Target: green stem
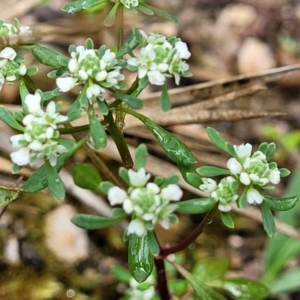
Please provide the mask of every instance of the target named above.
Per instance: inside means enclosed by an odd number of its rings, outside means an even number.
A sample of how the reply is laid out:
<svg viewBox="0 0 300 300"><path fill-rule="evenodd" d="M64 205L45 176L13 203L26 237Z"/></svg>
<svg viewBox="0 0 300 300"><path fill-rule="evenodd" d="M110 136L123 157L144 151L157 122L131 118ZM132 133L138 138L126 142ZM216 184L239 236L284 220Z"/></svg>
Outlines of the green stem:
<svg viewBox="0 0 300 300"><path fill-rule="evenodd" d="M125 142L123 134L119 127L115 122L113 118L113 116L111 110L108 115L103 117L105 118L104 119L108 125L107 129L108 129L117 147L121 157L124 167L128 169L133 167L134 164L129 150L126 142Z"/></svg>
<svg viewBox="0 0 300 300"><path fill-rule="evenodd" d="M106 165L104 161L101 158L89 145L85 143L83 146L83 148L86 152L88 156L94 164L94 165L103 177L110 181L121 188L127 189L126 188L126 186L125 186L123 181L118 178ZM82 133L73 133L73 137L74 137L76 141L78 141L82 139ZM67 128L72 128L72 124L65 124L63 125Z"/></svg>
<svg viewBox="0 0 300 300"><path fill-rule="evenodd" d="M216 204L213 209L209 211L199 225L188 235L186 237L182 242L177 245L170 247L162 248L160 252L159 257L163 257L162 258L166 257L171 254L178 252L185 249L186 248L196 240L198 236L202 233L205 227L211 223L218 210L218 204Z"/></svg>

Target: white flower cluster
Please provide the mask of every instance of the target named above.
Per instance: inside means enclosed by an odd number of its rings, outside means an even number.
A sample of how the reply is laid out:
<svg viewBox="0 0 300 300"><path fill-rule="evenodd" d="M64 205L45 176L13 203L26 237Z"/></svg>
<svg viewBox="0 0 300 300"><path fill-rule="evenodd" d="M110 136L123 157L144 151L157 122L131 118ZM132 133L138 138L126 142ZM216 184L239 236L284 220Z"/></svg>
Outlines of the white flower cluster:
<svg viewBox="0 0 300 300"><path fill-rule="evenodd" d="M150 275L145 281L141 283L137 282L134 278L131 278L130 282L130 286L127 292L128 298L130 300L152 300L155 296L155 290L154 286L155 284L155 280L153 275Z"/></svg>
<svg viewBox="0 0 300 300"><path fill-rule="evenodd" d="M19 44L24 44L29 42L33 39L32 32L31 28L29 26L25 26L19 27L9 23L5 23L1 21L0 22L0 45L3 46L13 46Z"/></svg>
<svg viewBox="0 0 300 300"><path fill-rule="evenodd" d="M127 62L130 69L130 65L138 69L138 78L143 78L147 76L150 83L154 85L163 85L167 77L174 76L176 84L178 85L180 80L180 76L189 76L188 70L189 66L183 60L189 58L191 54L188 50L187 45L179 39L173 43L164 36L156 33L152 33L148 36L142 33L146 37L143 46L140 51L139 57L135 57L129 58Z"/></svg>
<svg viewBox="0 0 300 300"><path fill-rule="evenodd" d="M34 95L28 94L25 99L25 104L27 105L29 113L24 117L23 122L25 128L23 134L15 135L10 138L11 145L18 151L11 153L11 158L14 163L19 166L23 166L29 164L33 166L39 157L46 157L52 166L55 166L57 161L57 156L62 153L67 151L67 148L58 142L59 133L57 129L57 124L63 122L67 121L68 118L59 114L56 110L56 106L53 101L49 103L46 109L46 112L41 109L41 96L37 91Z"/></svg>
<svg viewBox="0 0 300 300"><path fill-rule="evenodd" d="M16 52L13 48L7 47L0 51L0 92L5 82L5 80L9 83L16 81L18 77L26 74L27 70L26 66L23 62L19 62L16 60L17 54Z"/></svg>
<svg viewBox="0 0 300 300"><path fill-rule="evenodd" d="M132 170L128 170L128 174L130 182L130 186L127 192L116 186L109 189L108 194L108 200L112 206L122 204L124 210L127 214L132 215L132 219L127 229L127 235L134 234L138 236L143 236L147 234L147 228L152 227L158 222L165 228L169 228L170 217L172 217L172 214L177 207L177 204L170 204L170 201L178 201L181 199L183 192L176 184L170 184L161 189L156 183L147 183L150 178L150 174L146 174L145 169L141 167L137 172Z"/></svg>
<svg viewBox="0 0 300 300"><path fill-rule="evenodd" d="M87 49L83 46L77 46L75 51L71 52L71 57L68 66L70 76L57 78L56 83L61 92L66 92L72 89L75 85L88 83L86 94L88 99L91 101L96 97L99 99L103 100L105 89L103 88L120 88L120 81L124 80L124 75L120 73L121 67L117 65L118 63L115 54L108 49L101 56L100 51L92 49Z"/></svg>
<svg viewBox="0 0 300 300"><path fill-rule="evenodd" d="M259 151L254 152L251 157L252 145L248 143L245 145L243 144L239 146L233 146L237 156L237 158L230 158L227 163L227 166L232 176L224 177L218 185L213 179L207 178L203 178L203 184L199 186L201 190L205 192L211 193L210 196L219 202L219 210L226 212L231 210L230 204L236 201L239 196L237 193L239 185L243 184L247 190L247 202L250 204L261 204L264 199L259 190L263 187L270 183L277 184L280 182L280 172L275 162L267 163L266 156L263 152Z"/></svg>
<svg viewBox="0 0 300 300"><path fill-rule="evenodd" d="M131 9L133 7L137 7L139 5L139 1L137 0L120 0L120 1L127 9Z"/></svg>

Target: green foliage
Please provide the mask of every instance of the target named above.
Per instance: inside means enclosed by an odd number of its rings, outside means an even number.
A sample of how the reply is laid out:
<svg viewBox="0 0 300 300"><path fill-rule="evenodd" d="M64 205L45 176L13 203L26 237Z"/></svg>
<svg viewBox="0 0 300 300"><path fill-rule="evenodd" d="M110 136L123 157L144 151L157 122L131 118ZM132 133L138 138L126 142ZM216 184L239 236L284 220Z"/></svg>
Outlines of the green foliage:
<svg viewBox="0 0 300 300"><path fill-rule="evenodd" d="M177 203L178 207L176 209L177 212L189 214L197 214L206 212L212 209L216 203L214 199L210 198L199 198L195 199L192 199L184 201Z"/></svg>
<svg viewBox="0 0 300 300"><path fill-rule="evenodd" d="M135 168L138 170L145 167L148 156L148 153L147 148L143 143L136 148L135 155Z"/></svg>
<svg viewBox="0 0 300 300"><path fill-rule="evenodd" d="M206 177L211 177L223 175L229 175L230 173L230 171L222 168L211 166L204 166L197 168L196 171L199 175Z"/></svg>
<svg viewBox="0 0 300 300"><path fill-rule="evenodd" d="M223 224L227 227L230 228L234 228L234 222L232 218L229 213L225 212L220 212L220 216Z"/></svg>
<svg viewBox="0 0 300 300"><path fill-rule="evenodd" d="M0 119L8 125L15 129L20 131L24 131L24 127L19 124L16 120L14 116L12 115L8 109L1 105L0 106Z"/></svg>
<svg viewBox="0 0 300 300"><path fill-rule="evenodd" d="M13 201L18 199L22 194L22 190L18 188L9 188L1 186L0 187L0 207L2 207L12 202Z"/></svg>

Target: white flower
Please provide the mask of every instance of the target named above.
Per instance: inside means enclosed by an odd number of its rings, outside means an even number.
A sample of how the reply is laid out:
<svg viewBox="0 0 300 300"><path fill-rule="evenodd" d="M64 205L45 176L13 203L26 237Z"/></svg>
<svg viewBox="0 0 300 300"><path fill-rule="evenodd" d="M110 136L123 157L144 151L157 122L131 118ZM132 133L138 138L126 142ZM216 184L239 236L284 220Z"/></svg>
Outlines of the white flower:
<svg viewBox="0 0 300 300"><path fill-rule="evenodd" d="M0 58L3 59L14 60L14 59L17 55L16 51L13 48L7 47L3 49L0 53Z"/></svg>
<svg viewBox="0 0 300 300"><path fill-rule="evenodd" d="M242 172L240 175L239 179L241 180L239 181L245 185L249 185L251 182L249 174L245 172Z"/></svg>
<svg viewBox="0 0 300 300"><path fill-rule="evenodd" d="M268 178L270 182L274 184L278 184L280 181L280 170L279 172L278 168L271 170L269 175Z"/></svg>
<svg viewBox="0 0 300 300"><path fill-rule="evenodd" d="M150 174L146 174L146 172L144 168L140 168L137 172L133 170L128 170L128 174L130 182L130 184L134 187L141 187L145 185L148 180L149 180L151 176Z"/></svg>
<svg viewBox="0 0 300 300"><path fill-rule="evenodd" d="M61 92L66 92L70 90L77 84L77 80L75 78L69 77L60 77L56 79L56 83L58 87Z"/></svg>
<svg viewBox="0 0 300 300"><path fill-rule="evenodd" d="M30 94L27 95L25 99L25 103L27 106L30 113L34 115L40 115L41 111L42 113L41 104L41 96L37 91L34 95Z"/></svg>
<svg viewBox="0 0 300 300"><path fill-rule="evenodd" d="M116 186L114 186L108 190L108 199L110 203L111 207L112 206L119 204L122 204L127 197L127 193L123 190L120 188Z"/></svg>
<svg viewBox="0 0 300 300"><path fill-rule="evenodd" d="M250 187L247 193L247 202L250 204L261 204L264 198L263 197L259 192L259 191L251 187Z"/></svg>
<svg viewBox="0 0 300 300"><path fill-rule="evenodd" d="M149 71L148 71L147 75L150 83L154 85L162 85L164 84L166 79L165 77L160 71L156 70L151 70Z"/></svg>
<svg viewBox="0 0 300 300"><path fill-rule="evenodd" d="M202 191L209 193L213 192L217 187L217 185L216 181L210 178L202 178L203 185L202 183L199 187Z"/></svg>
<svg viewBox="0 0 300 300"><path fill-rule="evenodd" d="M224 204L220 202L218 206L218 209L223 212L227 212L231 211L232 208L230 204Z"/></svg>
<svg viewBox="0 0 300 300"><path fill-rule="evenodd" d="M137 7L139 5L139 1L137 0L121 0L121 3L128 9L132 8L133 7Z"/></svg>
<svg viewBox="0 0 300 300"><path fill-rule="evenodd" d="M181 198L183 194L182 190L180 189L178 185L174 184L169 184L169 185L161 190L161 194L160 194L163 199L167 201L179 201Z"/></svg>
<svg viewBox="0 0 300 300"><path fill-rule="evenodd" d="M241 173L242 169L242 165L234 158L230 158L227 163L227 168L230 170L231 174L235 175Z"/></svg>
<svg viewBox="0 0 300 300"><path fill-rule="evenodd" d="M247 144L243 144L238 146L235 145L233 146L235 151L237 155L241 161L242 162L244 162L244 159L248 157L250 157L252 150L252 145L248 143Z"/></svg>
<svg viewBox="0 0 300 300"><path fill-rule="evenodd" d="M181 41L177 41L175 44L175 48L177 51L177 52L179 55L178 59L188 59L190 57L191 53L188 51L187 44Z"/></svg>
<svg viewBox="0 0 300 300"><path fill-rule="evenodd" d="M87 98L91 99L98 96L105 91L104 90L104 89L98 85L94 84L91 84L87 89L86 93L87 97Z"/></svg>
<svg viewBox="0 0 300 300"><path fill-rule="evenodd" d="M133 234L137 235L137 236L141 237L147 234L147 231L145 227L144 222L143 222L139 219L132 219L130 223L127 228L127 233L128 235Z"/></svg>
<svg viewBox="0 0 300 300"><path fill-rule="evenodd" d="M29 164L30 160L30 151L29 147L22 147L17 151L10 154L12 162L17 165L19 166L23 166Z"/></svg>

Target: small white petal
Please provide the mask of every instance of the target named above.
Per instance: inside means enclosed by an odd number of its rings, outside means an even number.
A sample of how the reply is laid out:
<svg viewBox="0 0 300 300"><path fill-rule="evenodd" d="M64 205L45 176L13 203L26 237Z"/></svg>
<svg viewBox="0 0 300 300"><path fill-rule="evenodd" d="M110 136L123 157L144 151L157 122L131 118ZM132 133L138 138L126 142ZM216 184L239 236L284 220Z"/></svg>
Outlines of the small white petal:
<svg viewBox="0 0 300 300"><path fill-rule="evenodd" d="M175 48L179 54L179 58L182 59L188 59L191 55L192 54L188 51L187 44L181 41L177 41L175 44Z"/></svg>
<svg viewBox="0 0 300 300"><path fill-rule="evenodd" d="M150 178L151 176L150 174L146 174L146 172L144 168L140 168L137 172L133 170L132 169L128 170L128 174L130 182L130 184L134 187L143 187Z"/></svg>
<svg viewBox="0 0 300 300"><path fill-rule="evenodd" d="M247 193L247 202L250 204L256 203L257 204L261 204L264 198L263 197L259 192L259 191L253 188L250 188Z"/></svg>
<svg viewBox="0 0 300 300"><path fill-rule="evenodd" d="M25 98L25 103L27 106L30 113L34 115L38 115L42 112L41 105L41 96L37 91L34 95L30 94L28 94Z"/></svg>
<svg viewBox="0 0 300 300"><path fill-rule="evenodd" d="M127 234L129 235L131 234L135 234L140 237L141 237L147 234L147 232L143 222L142 221L138 219L133 219L128 226L127 230Z"/></svg>
<svg viewBox="0 0 300 300"><path fill-rule="evenodd" d="M5 59L13 60L17 55L16 51L12 48L11 47L7 47L3 49L0 53L0 58Z"/></svg>
<svg viewBox="0 0 300 300"><path fill-rule="evenodd" d="M120 188L116 186L110 188L108 192L108 199L110 203L111 207L112 206L119 204L122 204L127 197L127 193L123 190Z"/></svg>
<svg viewBox="0 0 300 300"><path fill-rule="evenodd" d="M148 78L150 83L154 85L162 85L164 84L166 79L164 75L159 72L158 70L153 70L155 71L149 71L147 74Z"/></svg>
<svg viewBox="0 0 300 300"><path fill-rule="evenodd" d="M199 187L199 189L200 189L205 192L210 193L216 189L217 188L217 184L216 181L210 178L202 178L203 185L202 183Z"/></svg>
<svg viewBox="0 0 300 300"><path fill-rule="evenodd" d="M149 191L154 194L158 194L160 190L160 188L156 185L158 184L153 183L149 182L151 183L147 183L146 187L148 191Z"/></svg>
<svg viewBox="0 0 300 300"><path fill-rule="evenodd" d="M271 183L276 184L278 184L280 181L280 172L277 168L273 170L271 170L271 171L268 178L269 179Z"/></svg>
<svg viewBox="0 0 300 300"><path fill-rule="evenodd" d="M16 135L10 137L10 142L13 147L17 149L19 149L21 147L20 142L20 141L25 139L23 134L20 134Z"/></svg>
<svg viewBox="0 0 300 300"><path fill-rule="evenodd" d="M10 155L13 162L14 163L20 166L23 166L29 164L30 158L30 149L28 147L24 147L15 152L12 152Z"/></svg>
<svg viewBox="0 0 300 300"><path fill-rule="evenodd" d="M130 199L126 198L123 203L123 207L124 211L128 214L131 214L133 211L134 207L132 201Z"/></svg>
<svg viewBox="0 0 300 300"><path fill-rule="evenodd" d="M178 185L174 184L169 184L167 187L163 188L161 192L161 196L164 200L169 201L179 201L181 198L183 194L182 190L180 189Z"/></svg>
<svg viewBox="0 0 300 300"><path fill-rule="evenodd" d="M245 157L250 157L252 149L252 145L248 143L247 144L243 144L239 146L235 146L235 145L233 146L235 151L240 159L243 161Z"/></svg>
<svg viewBox="0 0 300 300"><path fill-rule="evenodd" d="M240 182L244 184L244 185L248 185L252 182L251 181L248 174L244 172L243 171L240 175Z"/></svg>
<svg viewBox="0 0 300 300"><path fill-rule="evenodd" d="M227 167L233 175L235 175L241 173L242 169L242 165L234 158L230 158L227 163Z"/></svg>
<svg viewBox="0 0 300 300"><path fill-rule="evenodd" d="M231 209L232 209L230 204L225 204L219 203L218 208L220 211L225 212L231 211Z"/></svg>
<svg viewBox="0 0 300 300"><path fill-rule="evenodd" d="M69 77L61 77L56 79L56 84L61 92L66 92L70 90L77 84L77 80L75 78Z"/></svg>

